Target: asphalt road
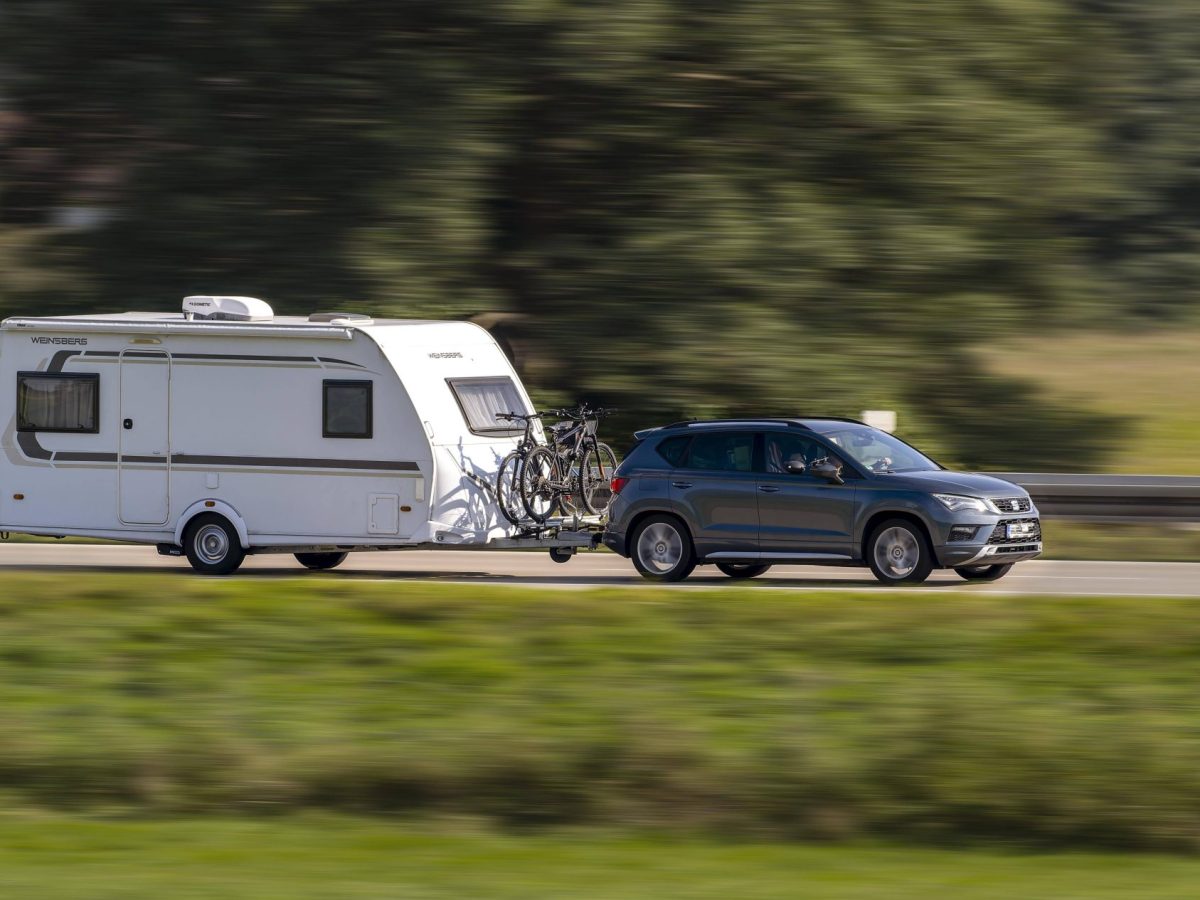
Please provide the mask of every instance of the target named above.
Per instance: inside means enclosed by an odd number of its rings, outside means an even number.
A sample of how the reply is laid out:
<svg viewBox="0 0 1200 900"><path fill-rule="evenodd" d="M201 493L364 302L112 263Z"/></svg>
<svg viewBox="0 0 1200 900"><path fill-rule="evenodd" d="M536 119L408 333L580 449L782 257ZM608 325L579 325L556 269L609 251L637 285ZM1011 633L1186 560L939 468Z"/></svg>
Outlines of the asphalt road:
<svg viewBox="0 0 1200 900"><path fill-rule="evenodd" d="M627 587L645 584L628 561L606 552L582 552L566 564L553 563L546 552L436 550L352 554L339 569L312 577L381 579L399 584L415 582L479 583L554 588ZM1038 560L1020 564L1000 582L970 585L951 572L935 572L925 586L933 590L961 588L973 591L1029 594L1200 597L1200 563L1075 562ZM114 571L147 570L187 573L191 570L184 559L158 556L154 548L135 546L0 543L0 568L50 572L64 570ZM885 590L866 569L779 565L751 583L764 588L815 588L839 590ZM250 556L237 577L298 576L307 572L288 555ZM680 588L718 588L732 582L712 567L700 567Z"/></svg>

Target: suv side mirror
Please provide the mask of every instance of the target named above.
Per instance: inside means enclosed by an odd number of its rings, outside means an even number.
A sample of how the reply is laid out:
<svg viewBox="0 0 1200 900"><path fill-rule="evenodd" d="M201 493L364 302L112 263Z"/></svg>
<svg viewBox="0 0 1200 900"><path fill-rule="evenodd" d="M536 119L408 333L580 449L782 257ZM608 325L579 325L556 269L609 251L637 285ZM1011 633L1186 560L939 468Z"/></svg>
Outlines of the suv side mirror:
<svg viewBox="0 0 1200 900"><path fill-rule="evenodd" d="M843 484L844 481L841 475L841 466L834 463L828 458L825 458L814 461L810 468L810 472L815 476L837 484Z"/></svg>
<svg viewBox="0 0 1200 900"><path fill-rule="evenodd" d="M805 462L801 459L790 459L785 463L785 468L788 473L796 475L802 475L806 473L807 469Z"/></svg>

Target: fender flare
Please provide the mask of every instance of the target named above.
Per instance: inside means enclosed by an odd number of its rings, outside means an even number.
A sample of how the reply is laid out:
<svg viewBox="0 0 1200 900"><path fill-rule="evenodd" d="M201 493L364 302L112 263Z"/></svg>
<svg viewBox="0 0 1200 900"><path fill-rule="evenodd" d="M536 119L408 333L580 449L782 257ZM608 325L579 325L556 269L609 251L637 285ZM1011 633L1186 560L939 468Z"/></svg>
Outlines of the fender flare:
<svg viewBox="0 0 1200 900"><path fill-rule="evenodd" d="M246 523L237 511L230 505L222 501L209 498L197 501L187 508L180 517L175 529L174 542L177 546L182 546L182 536L190 520L202 513L212 512L222 515L232 524L237 532L242 549L246 550L250 548Z"/></svg>

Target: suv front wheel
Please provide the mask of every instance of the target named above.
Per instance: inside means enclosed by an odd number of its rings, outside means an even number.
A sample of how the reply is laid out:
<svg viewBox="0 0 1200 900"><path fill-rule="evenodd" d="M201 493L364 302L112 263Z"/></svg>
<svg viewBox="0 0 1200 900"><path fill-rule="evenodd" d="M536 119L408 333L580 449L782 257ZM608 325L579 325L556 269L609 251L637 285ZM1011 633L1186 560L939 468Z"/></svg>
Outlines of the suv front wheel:
<svg viewBox="0 0 1200 900"><path fill-rule="evenodd" d="M964 579L969 581L988 582L997 580L1007 574L1012 568L1012 564L997 564L985 566L956 567L955 572Z"/></svg>
<svg viewBox="0 0 1200 900"><path fill-rule="evenodd" d="M867 560L873 573L878 580L886 584L912 584L925 582L933 568L933 558L929 543L920 527L911 521L903 519L893 519L882 522L873 532L867 546Z"/></svg>
<svg viewBox="0 0 1200 900"><path fill-rule="evenodd" d="M694 570L696 562L690 534L679 519L666 515L654 515L639 523L632 537L631 556L636 569L644 577L650 580L665 582L681 581Z"/></svg>

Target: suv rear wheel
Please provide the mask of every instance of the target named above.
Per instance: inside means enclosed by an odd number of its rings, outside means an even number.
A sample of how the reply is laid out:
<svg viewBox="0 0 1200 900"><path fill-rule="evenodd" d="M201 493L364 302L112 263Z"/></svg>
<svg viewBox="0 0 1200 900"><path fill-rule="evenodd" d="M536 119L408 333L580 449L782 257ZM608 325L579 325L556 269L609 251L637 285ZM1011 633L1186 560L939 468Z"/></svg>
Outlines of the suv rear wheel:
<svg viewBox="0 0 1200 900"><path fill-rule="evenodd" d="M716 563L718 570L730 577L736 579L747 579L757 577L763 574L772 567L768 564L736 563Z"/></svg>
<svg viewBox="0 0 1200 900"><path fill-rule="evenodd" d="M879 581L888 584L912 584L925 582L933 568L933 556L927 540L922 529L911 521L903 519L892 519L883 522L874 530L867 546L867 559L873 573Z"/></svg>
<svg viewBox="0 0 1200 900"><path fill-rule="evenodd" d="M681 581L692 572L696 564L691 538L685 525L676 517L665 515L656 515L643 520L637 527L632 537L632 559L636 569L642 576L650 580L665 582Z"/></svg>

